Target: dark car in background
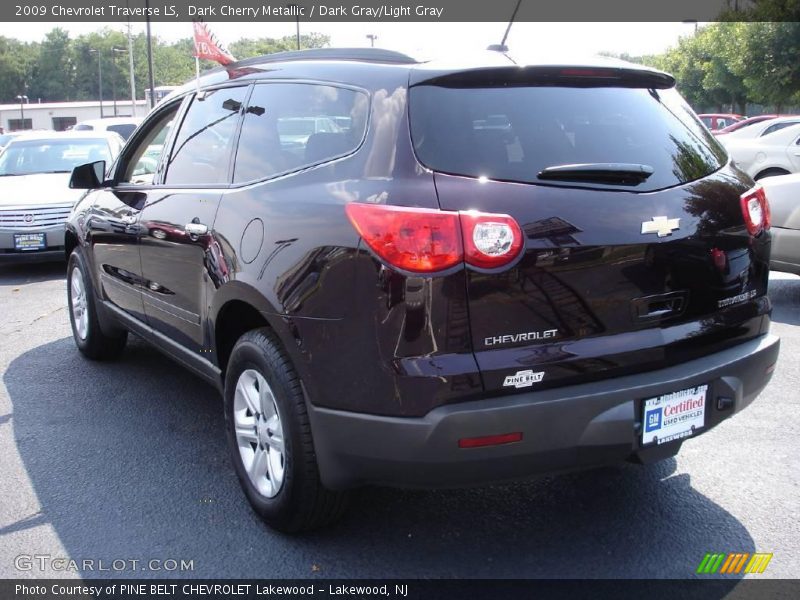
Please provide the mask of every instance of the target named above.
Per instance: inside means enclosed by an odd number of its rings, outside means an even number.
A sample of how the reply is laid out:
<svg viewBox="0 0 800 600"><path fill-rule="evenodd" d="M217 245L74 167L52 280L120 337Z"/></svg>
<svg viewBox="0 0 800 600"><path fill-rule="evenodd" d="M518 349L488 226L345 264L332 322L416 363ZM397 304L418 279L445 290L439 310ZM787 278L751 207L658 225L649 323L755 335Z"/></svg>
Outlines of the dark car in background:
<svg viewBox="0 0 800 600"><path fill-rule="evenodd" d="M323 526L343 513L349 489L364 485L444 487L502 482L556 471L633 461L647 463L673 456L687 439L705 433L752 402L773 375L780 341L769 333L768 267L770 258L769 207L763 190L731 163L723 149L678 94L670 74L606 58L574 63L529 62L510 53L488 52L456 61L423 63L390 51L326 49L284 53L242 61L205 75L166 98L146 119L108 170L104 163L85 164L74 171L71 186L89 190L68 219L66 242L70 315L76 347L90 359L111 359L121 354L128 331L141 336L222 391L232 463L251 506L269 525L288 532ZM280 124L299 120L336 123L334 131L310 130L304 139ZM157 164L146 180L136 176L154 156Z"/></svg>

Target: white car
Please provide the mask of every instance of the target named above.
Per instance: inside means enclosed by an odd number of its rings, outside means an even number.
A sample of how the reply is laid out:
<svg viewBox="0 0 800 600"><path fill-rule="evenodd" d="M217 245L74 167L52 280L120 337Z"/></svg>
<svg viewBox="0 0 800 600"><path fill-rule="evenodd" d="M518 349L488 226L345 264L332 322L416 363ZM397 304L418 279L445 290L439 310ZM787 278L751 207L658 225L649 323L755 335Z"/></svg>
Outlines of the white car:
<svg viewBox="0 0 800 600"><path fill-rule="evenodd" d="M75 203L82 195L84 191L70 189L68 184L74 167L86 163L103 160L108 166L119 153L124 143L118 134L110 132L41 132L21 135L12 140L0 155L0 263L36 260L64 260L64 224Z"/></svg>
<svg viewBox="0 0 800 600"><path fill-rule="evenodd" d="M760 180L766 177L800 172L800 125L793 125L756 139L720 139L739 168L743 170L756 180Z"/></svg>
<svg viewBox="0 0 800 600"><path fill-rule="evenodd" d="M740 140L760 138L790 126L800 124L800 115L792 116L777 117L749 125L735 131L728 133L718 133L716 138L724 144L728 141L733 140Z"/></svg>
<svg viewBox="0 0 800 600"><path fill-rule="evenodd" d="M142 120L141 118L127 117L110 117L108 118L85 120L73 126L71 131L110 131L119 134L124 140L128 139Z"/></svg>
<svg viewBox="0 0 800 600"><path fill-rule="evenodd" d="M774 270L800 274L800 173L766 178L760 182L764 188L770 205L772 242L770 267Z"/></svg>

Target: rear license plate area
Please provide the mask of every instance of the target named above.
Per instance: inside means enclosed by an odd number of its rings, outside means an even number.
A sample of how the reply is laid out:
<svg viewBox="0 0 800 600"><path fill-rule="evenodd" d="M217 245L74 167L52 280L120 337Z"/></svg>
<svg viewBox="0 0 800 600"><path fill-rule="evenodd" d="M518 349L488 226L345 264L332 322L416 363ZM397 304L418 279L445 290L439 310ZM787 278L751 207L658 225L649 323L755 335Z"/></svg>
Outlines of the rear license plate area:
<svg viewBox="0 0 800 600"><path fill-rule="evenodd" d="M694 435L706 426L706 409L709 390L709 384L702 385L642 400L642 427L641 442L642 446L658 445L687 438Z"/></svg>

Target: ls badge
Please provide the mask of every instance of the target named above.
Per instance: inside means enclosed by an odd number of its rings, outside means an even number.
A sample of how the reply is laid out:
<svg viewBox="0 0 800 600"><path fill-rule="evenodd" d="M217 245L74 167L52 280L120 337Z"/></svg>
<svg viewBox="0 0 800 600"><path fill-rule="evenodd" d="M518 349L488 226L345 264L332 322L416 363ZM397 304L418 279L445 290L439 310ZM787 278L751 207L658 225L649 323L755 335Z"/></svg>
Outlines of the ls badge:
<svg viewBox="0 0 800 600"><path fill-rule="evenodd" d="M526 370L524 371L518 371L517 374L506 376L502 387L514 387L518 389L531 386L535 383L542 382L545 372L534 372L531 370Z"/></svg>
<svg viewBox="0 0 800 600"><path fill-rule="evenodd" d="M642 222L641 227L641 234L645 234L656 233L660 237L665 237L671 235L674 230L679 229L679 218L669 219L665 216L656 216L650 221Z"/></svg>

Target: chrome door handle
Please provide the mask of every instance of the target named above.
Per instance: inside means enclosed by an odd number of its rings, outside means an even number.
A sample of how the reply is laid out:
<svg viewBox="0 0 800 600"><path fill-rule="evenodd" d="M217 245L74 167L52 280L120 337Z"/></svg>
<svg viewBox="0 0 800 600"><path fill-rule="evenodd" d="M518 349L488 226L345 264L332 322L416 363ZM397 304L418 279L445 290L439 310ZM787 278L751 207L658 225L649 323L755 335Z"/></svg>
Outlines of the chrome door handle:
<svg viewBox="0 0 800 600"><path fill-rule="evenodd" d="M192 222L185 225L185 229L186 233L196 236L203 235L207 234L208 230L207 225L200 223L196 223Z"/></svg>

